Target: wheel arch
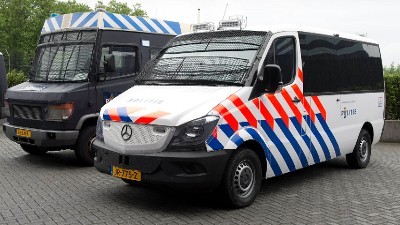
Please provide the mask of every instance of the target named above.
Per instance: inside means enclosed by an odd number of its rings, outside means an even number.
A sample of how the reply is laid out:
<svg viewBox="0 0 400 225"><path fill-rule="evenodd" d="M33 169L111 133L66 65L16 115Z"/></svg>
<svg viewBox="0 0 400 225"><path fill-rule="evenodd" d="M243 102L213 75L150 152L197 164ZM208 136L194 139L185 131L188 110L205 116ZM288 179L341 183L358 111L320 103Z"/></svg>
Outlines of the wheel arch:
<svg viewBox="0 0 400 225"><path fill-rule="evenodd" d="M372 124L369 122L365 122L363 125L362 129L363 129L367 130L370 135L371 139L371 143L373 142L374 138L374 132Z"/></svg>
<svg viewBox="0 0 400 225"><path fill-rule="evenodd" d="M100 113L95 113L97 114L92 114L86 115L82 117L81 118L78 123L76 127L77 130L81 130L86 127L90 125L96 125L99 114Z"/></svg>
<svg viewBox="0 0 400 225"><path fill-rule="evenodd" d="M237 147L240 148L248 148L255 152L257 155L261 163L262 173L262 177L264 178L266 177L267 167L267 157L263 148L261 144L258 142L254 140L247 140Z"/></svg>

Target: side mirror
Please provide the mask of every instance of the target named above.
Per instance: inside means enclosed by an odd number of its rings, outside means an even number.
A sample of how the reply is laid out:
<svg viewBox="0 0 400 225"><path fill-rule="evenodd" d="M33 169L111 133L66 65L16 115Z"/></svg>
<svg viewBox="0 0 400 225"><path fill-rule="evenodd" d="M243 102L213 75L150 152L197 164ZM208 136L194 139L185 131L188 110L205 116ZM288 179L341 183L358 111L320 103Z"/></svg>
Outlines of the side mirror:
<svg viewBox="0 0 400 225"><path fill-rule="evenodd" d="M111 73L115 72L115 56L112 54L106 54L108 55L104 55L104 68L106 73Z"/></svg>
<svg viewBox="0 0 400 225"><path fill-rule="evenodd" d="M282 83L282 79L281 70L279 66L274 64L269 64L265 66L264 71L264 72L259 78L263 86L267 91L267 92L272 93L276 91Z"/></svg>

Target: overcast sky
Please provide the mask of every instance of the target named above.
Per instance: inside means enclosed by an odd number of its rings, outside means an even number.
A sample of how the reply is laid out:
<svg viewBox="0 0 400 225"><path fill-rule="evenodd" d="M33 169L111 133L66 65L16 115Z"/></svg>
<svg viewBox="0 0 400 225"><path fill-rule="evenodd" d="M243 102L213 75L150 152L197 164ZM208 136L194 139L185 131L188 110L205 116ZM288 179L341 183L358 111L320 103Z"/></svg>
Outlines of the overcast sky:
<svg viewBox="0 0 400 225"><path fill-rule="evenodd" d="M366 34L368 38L374 39L380 43L383 64L389 66L393 61L396 65L400 63L400 0L140 0L136 1L128 0L116 0L122 2L127 2L130 6L135 2L140 3L151 18L170 20L186 23L197 23L197 12L200 8L200 22L213 22L217 25L223 17L226 6L228 4L226 11L225 18L234 15L242 15L247 17L248 25L268 25L291 24L330 29L348 33L359 34ZM78 2L84 2L93 8L97 1L91 0L78 0ZM103 0L105 4L110 0Z"/></svg>

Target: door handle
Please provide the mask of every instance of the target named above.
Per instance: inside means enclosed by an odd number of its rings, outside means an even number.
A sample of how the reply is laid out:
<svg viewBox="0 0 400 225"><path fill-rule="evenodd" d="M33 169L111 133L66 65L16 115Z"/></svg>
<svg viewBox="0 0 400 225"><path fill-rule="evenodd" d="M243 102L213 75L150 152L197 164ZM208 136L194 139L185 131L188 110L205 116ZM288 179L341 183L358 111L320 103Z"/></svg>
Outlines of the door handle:
<svg viewBox="0 0 400 225"><path fill-rule="evenodd" d="M295 96L292 101L292 102L297 103L299 103L301 100L296 96Z"/></svg>

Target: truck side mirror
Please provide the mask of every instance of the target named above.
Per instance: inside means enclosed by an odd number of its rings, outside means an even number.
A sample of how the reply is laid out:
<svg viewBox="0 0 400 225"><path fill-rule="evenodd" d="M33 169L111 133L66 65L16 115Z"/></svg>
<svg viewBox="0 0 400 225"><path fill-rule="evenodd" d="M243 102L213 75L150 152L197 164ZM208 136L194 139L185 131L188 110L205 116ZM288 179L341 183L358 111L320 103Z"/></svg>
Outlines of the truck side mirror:
<svg viewBox="0 0 400 225"><path fill-rule="evenodd" d="M106 54L108 55L104 55L104 66L105 72L110 73L116 72L115 71L115 56L112 54Z"/></svg>
<svg viewBox="0 0 400 225"><path fill-rule="evenodd" d="M279 86L283 84L282 81L281 68L277 65L273 64L269 64L265 66L264 71L264 72L259 78L262 83L263 87L268 91L266 92L272 93L276 91L279 87Z"/></svg>

